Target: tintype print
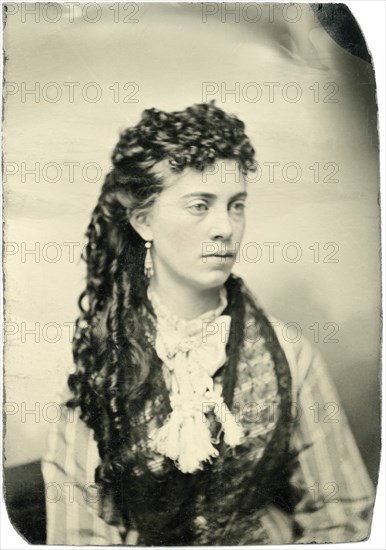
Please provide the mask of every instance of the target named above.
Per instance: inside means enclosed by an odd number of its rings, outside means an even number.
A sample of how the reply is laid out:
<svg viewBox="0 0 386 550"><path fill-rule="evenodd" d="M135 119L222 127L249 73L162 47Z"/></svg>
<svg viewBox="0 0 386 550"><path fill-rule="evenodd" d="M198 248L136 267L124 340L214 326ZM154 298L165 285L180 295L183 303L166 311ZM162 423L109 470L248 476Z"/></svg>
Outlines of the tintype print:
<svg viewBox="0 0 386 550"><path fill-rule="evenodd" d="M3 236L5 293L4 334L5 503L12 525L28 543L54 545L212 546L358 542L369 538L377 483L380 446L380 265L379 154L375 76L371 54L356 20L346 4L222 3L41 3L4 4L4 231Z"/></svg>

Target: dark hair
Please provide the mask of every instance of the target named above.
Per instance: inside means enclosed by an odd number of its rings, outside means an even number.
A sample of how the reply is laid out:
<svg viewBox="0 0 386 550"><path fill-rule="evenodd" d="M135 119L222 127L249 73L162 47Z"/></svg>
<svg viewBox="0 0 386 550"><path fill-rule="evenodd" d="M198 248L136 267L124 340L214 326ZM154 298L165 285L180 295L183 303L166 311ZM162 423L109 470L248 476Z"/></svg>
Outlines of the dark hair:
<svg viewBox="0 0 386 550"><path fill-rule="evenodd" d="M148 336L154 329L154 313L146 294L148 282L144 274L145 243L129 223L129 214L137 209L150 208L163 188L164 180L153 168L161 161L166 160L172 171L181 172L187 167L202 171L219 159L235 159L244 174L255 169L254 150L244 131L244 122L211 104L195 104L182 111L166 112L153 108L144 111L138 124L123 131L112 155L113 169L107 175L86 233L88 241L82 258L87 262L87 284L79 299L81 313L76 322L73 350L76 372L69 377L69 386L74 395L67 406L80 407L81 417L94 432L102 462L98 470L98 479L106 484L114 482L130 463L130 446L140 439L140 427L130 422L143 404L145 397L155 397L161 389L152 373L159 360L153 347L149 345ZM235 280L228 280L229 292ZM83 303L87 297L87 308Z"/></svg>

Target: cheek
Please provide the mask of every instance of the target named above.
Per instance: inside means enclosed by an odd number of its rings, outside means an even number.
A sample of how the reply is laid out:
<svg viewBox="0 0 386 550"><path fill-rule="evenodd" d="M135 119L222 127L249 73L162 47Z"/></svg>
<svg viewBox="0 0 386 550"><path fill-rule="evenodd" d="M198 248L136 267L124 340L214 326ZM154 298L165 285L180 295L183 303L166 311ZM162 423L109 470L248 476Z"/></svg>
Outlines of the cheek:
<svg viewBox="0 0 386 550"><path fill-rule="evenodd" d="M154 245L164 250L171 249L176 253L177 249L181 253L187 253L192 245L200 245L203 239L200 228L189 217L181 215L176 215L165 210L162 216L157 219L157 223L153 225L154 241Z"/></svg>
<svg viewBox="0 0 386 550"><path fill-rule="evenodd" d="M233 240L237 242L239 242L242 238L244 233L245 227L245 219L241 219L233 223Z"/></svg>

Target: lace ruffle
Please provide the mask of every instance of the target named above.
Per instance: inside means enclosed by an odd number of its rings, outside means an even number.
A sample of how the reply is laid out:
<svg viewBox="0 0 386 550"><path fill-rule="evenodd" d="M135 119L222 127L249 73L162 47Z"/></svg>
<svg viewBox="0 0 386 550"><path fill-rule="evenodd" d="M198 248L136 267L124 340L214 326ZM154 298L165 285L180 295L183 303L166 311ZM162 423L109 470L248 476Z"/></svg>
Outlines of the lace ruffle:
<svg viewBox="0 0 386 550"><path fill-rule="evenodd" d="M148 289L148 295L157 317L157 334L155 343L157 354L170 371L172 380L170 398L172 412L164 425L150 434L152 449L160 454L170 458L183 473L193 473L203 468L203 463L218 456L218 451L213 445L209 423L205 417L209 412L213 412L217 420L223 425L225 442L233 448L241 443L243 432L225 404L222 396L215 387L212 376L226 361L226 347L231 319L229 315L220 315L227 305L226 289L221 287L218 307L190 321L183 320L172 314L161 302L154 290ZM207 324L211 324L210 331ZM222 330L225 324L225 332Z"/></svg>

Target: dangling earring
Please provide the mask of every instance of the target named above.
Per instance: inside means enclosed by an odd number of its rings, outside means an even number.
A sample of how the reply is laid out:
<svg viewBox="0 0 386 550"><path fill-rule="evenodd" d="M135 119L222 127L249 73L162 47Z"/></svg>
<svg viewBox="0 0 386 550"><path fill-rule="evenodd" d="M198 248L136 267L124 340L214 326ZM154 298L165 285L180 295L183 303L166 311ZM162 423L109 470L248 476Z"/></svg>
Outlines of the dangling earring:
<svg viewBox="0 0 386 550"><path fill-rule="evenodd" d="M147 250L146 253L144 265L144 271L145 275L147 278L151 278L154 273L153 266L152 258L150 253L150 249L152 245L152 241L146 241L145 246Z"/></svg>

